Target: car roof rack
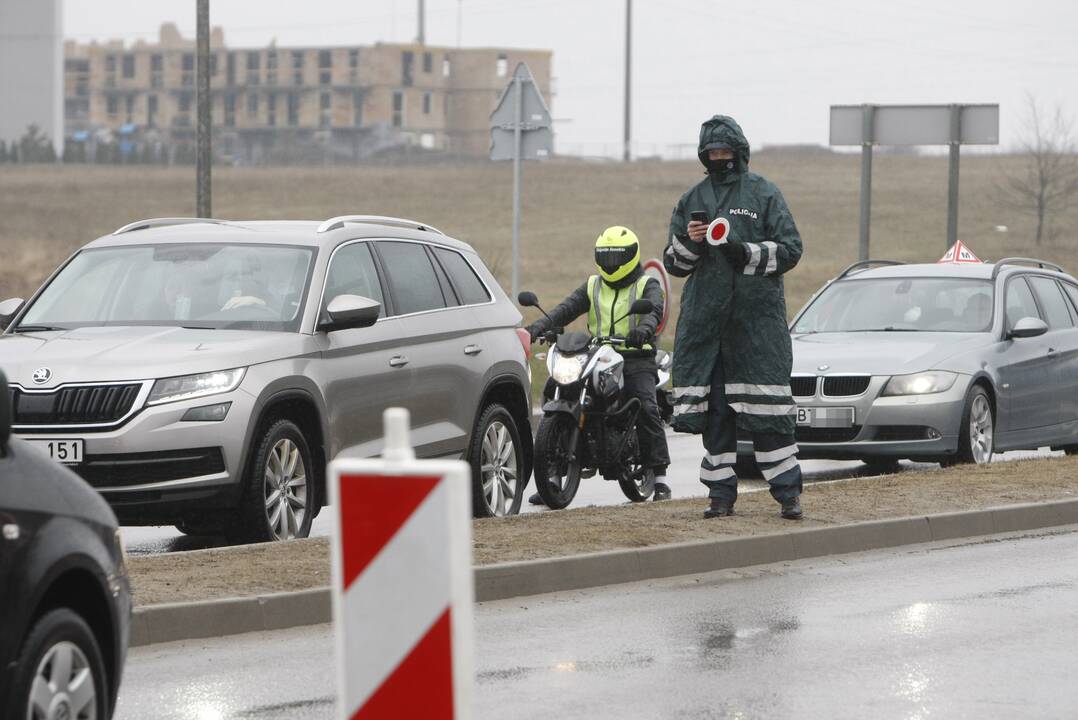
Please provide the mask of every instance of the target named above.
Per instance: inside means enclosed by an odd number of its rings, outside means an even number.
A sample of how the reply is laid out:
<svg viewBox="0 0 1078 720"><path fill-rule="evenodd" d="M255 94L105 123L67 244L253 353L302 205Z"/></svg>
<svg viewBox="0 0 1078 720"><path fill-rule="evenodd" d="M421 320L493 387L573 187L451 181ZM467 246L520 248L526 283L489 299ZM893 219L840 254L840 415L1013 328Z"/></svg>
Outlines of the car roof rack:
<svg viewBox="0 0 1078 720"><path fill-rule="evenodd" d="M903 261L887 260L879 259L881 260L863 260L850 265L837 276L835 280L843 278L857 270L867 269L874 265L883 266L890 266L907 264Z"/></svg>
<svg viewBox="0 0 1078 720"><path fill-rule="evenodd" d="M1065 271L1062 267L1056 264L1042 260L1029 258L1017 257L1008 257L1000 260L995 263L992 273L992 280L996 279L999 274L1003 271L1005 265L1033 265L1041 269L1047 269L1064 273Z"/></svg>
<svg viewBox="0 0 1078 720"><path fill-rule="evenodd" d="M160 218L146 219L130 223L114 231L112 235L119 235L130 232L151 228L180 225L205 223L222 225L227 224L225 221L208 218L195 218L188 217L184 218Z"/></svg>
<svg viewBox="0 0 1078 720"><path fill-rule="evenodd" d="M319 234L342 228L349 223L360 223L412 229L444 235L442 231L430 225L413 220L386 216L370 215L344 215L331 218L320 224L317 230Z"/></svg>

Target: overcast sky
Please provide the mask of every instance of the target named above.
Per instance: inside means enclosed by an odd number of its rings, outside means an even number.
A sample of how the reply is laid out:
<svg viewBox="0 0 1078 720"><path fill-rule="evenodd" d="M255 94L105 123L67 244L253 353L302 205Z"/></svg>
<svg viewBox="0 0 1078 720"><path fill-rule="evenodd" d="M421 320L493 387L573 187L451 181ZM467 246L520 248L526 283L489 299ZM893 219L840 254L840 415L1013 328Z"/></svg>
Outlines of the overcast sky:
<svg viewBox="0 0 1078 720"><path fill-rule="evenodd" d="M1001 139L1005 146L1017 141L1027 92L1047 106L1058 104L1078 115L1078 3L1073 0L758 0L733 3L714 0L634 0L633 136L640 153L669 153L672 145L695 143L700 121L718 112L738 118L752 144L827 143L829 104L977 102L1001 104ZM456 46L459 32L463 45L550 48L554 53L555 94L551 102L560 152L615 153L622 135L625 0L427 0L427 43ZM411 41L416 35L416 0L302 0L211 0L211 23L223 27L228 46L263 46L275 38L278 45L367 44L379 41ZM155 38L161 21L175 21L185 35L194 33L195 0L65 0L64 34L82 40Z"/></svg>

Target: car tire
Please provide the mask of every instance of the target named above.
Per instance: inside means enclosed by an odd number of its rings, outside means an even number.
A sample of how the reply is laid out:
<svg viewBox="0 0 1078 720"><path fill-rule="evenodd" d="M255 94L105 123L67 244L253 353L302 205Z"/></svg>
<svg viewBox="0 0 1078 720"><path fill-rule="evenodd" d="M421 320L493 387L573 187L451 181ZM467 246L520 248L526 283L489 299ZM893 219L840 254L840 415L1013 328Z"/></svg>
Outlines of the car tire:
<svg viewBox="0 0 1078 720"><path fill-rule="evenodd" d="M287 419L277 419L264 427L254 445L254 451L249 463L239 514L239 523L235 533L230 533L229 538L234 542L254 543L308 537L313 519L313 509L318 501L312 457L306 438L296 424Z"/></svg>
<svg viewBox="0 0 1078 720"><path fill-rule="evenodd" d="M974 385L968 392L960 426L958 451L954 458L954 463L942 463L945 465L957 463L966 464L984 464L991 461L994 448L994 411L987 391L981 385Z"/></svg>
<svg viewBox="0 0 1078 720"><path fill-rule="evenodd" d="M10 708L2 717L18 718L53 717L49 712L50 708L58 703L66 703L68 711L63 717L93 717L104 719L109 717L109 689L103 657L92 630L81 616L67 608L60 608L48 612L35 622L26 639L14 668ZM63 673L65 666L68 670L66 678L56 674ZM62 714L64 709L52 707ZM34 693L35 686L42 688Z"/></svg>
<svg viewBox="0 0 1078 720"><path fill-rule="evenodd" d="M472 469L473 516L479 518L514 515L519 513L528 479L524 474L525 466L524 449L515 420L510 412L500 403L490 403L481 412L473 430L466 458Z"/></svg>

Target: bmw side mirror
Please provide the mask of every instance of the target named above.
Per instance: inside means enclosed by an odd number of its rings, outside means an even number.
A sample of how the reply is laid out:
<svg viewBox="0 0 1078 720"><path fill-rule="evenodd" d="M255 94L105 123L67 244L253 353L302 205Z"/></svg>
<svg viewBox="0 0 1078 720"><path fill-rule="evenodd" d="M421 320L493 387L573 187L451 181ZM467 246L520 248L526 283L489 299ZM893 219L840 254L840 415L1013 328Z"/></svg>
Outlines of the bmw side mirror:
<svg viewBox="0 0 1078 720"><path fill-rule="evenodd" d="M1045 334L1048 329L1047 323L1038 318L1026 317L1019 320L1009 334L1009 338L1015 339L1036 337Z"/></svg>
<svg viewBox="0 0 1078 720"><path fill-rule="evenodd" d="M337 330L367 327L375 324L381 313L381 304L369 298L348 294L337 296L330 301L317 328L321 331L331 332Z"/></svg>
<svg viewBox="0 0 1078 720"><path fill-rule="evenodd" d="M12 417L12 403L9 389L6 377L2 371L0 371L0 455L6 454L6 450L10 434Z"/></svg>
<svg viewBox="0 0 1078 720"><path fill-rule="evenodd" d="M11 298L0 303L0 331L4 330L21 309L24 303L23 298Z"/></svg>
<svg viewBox="0 0 1078 720"><path fill-rule="evenodd" d="M538 307L538 299L534 292L524 291L518 294L518 304L523 307Z"/></svg>
<svg viewBox="0 0 1078 720"><path fill-rule="evenodd" d="M635 315L648 314L654 311L654 305L649 299L638 299L630 306L629 314Z"/></svg>

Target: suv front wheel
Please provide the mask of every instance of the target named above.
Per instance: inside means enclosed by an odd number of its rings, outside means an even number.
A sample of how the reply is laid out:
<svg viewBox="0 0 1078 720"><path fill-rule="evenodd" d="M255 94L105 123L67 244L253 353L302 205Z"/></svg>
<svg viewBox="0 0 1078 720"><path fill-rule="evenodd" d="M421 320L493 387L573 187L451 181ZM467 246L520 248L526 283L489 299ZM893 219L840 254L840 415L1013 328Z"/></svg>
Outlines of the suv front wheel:
<svg viewBox="0 0 1078 720"><path fill-rule="evenodd" d="M262 542L307 537L310 531L315 503L314 469L308 444L298 426L288 419L279 419L269 424L255 443L255 450L251 459L240 511L242 536L236 539L246 542Z"/></svg>
<svg viewBox="0 0 1078 720"><path fill-rule="evenodd" d="M523 448L516 423L511 413L500 403L491 403L485 407L476 423L466 458L472 468L473 484L473 515L478 518L511 515L519 513L527 478L524 474L525 461Z"/></svg>

